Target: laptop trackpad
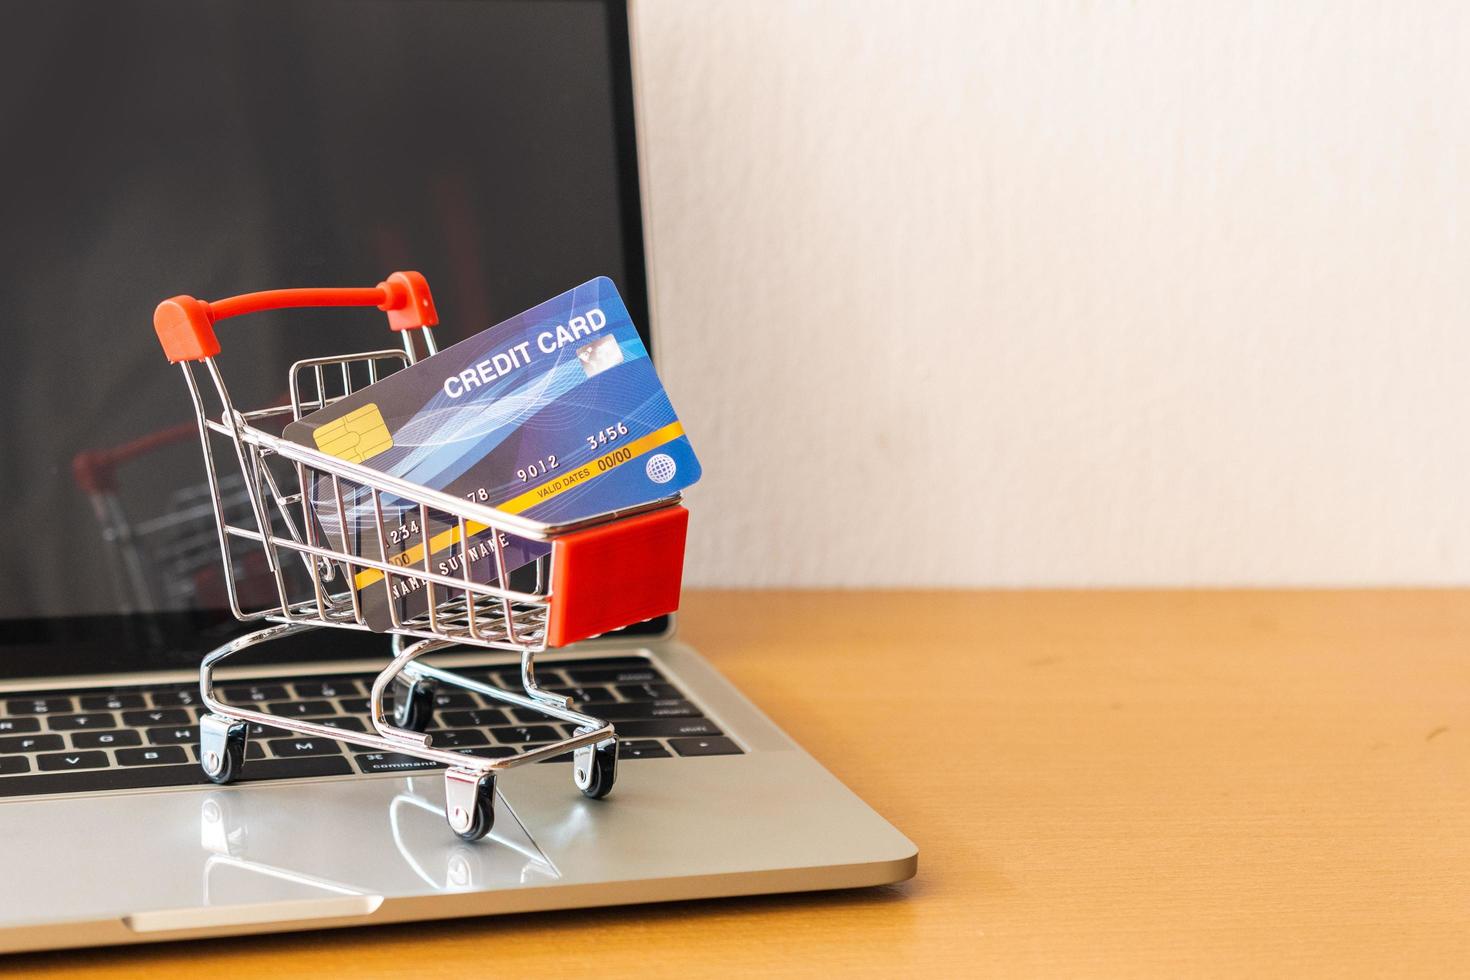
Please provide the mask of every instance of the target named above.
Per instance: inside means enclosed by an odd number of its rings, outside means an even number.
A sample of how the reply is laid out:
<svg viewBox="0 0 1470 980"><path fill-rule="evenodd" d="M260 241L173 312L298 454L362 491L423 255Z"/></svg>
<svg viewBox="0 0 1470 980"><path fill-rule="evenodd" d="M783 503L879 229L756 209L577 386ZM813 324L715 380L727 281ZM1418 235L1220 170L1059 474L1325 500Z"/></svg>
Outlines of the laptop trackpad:
<svg viewBox="0 0 1470 980"><path fill-rule="evenodd" d="M560 875L522 825L503 796L497 793L494 825L488 837L476 843L463 842L449 830L443 814L443 780L438 774L357 784L373 787L378 804L365 807L366 820L353 819L352 830L339 825L334 829L343 846L321 846L320 832L333 833L333 827L312 828L308 835L316 840L309 852L302 847L303 820L341 820L343 813L327 814L304 805L298 796L283 808L280 801L258 792L216 791L204 794L199 803L200 844L205 856L202 900L209 905L234 905L268 901L411 891L450 892L491 889L554 881Z"/></svg>
<svg viewBox="0 0 1470 980"><path fill-rule="evenodd" d="M266 785L6 804L6 827L15 834L5 860L7 878L44 884L0 913L0 925L116 915L133 932L155 932L284 921L369 916L389 897L504 889L556 882L562 875L527 832L510 805L498 793L491 835L473 844L462 841L449 830L442 812L443 780L438 772L413 777L351 780L311 784ZM57 854L56 840L72 840L73 847Z"/></svg>

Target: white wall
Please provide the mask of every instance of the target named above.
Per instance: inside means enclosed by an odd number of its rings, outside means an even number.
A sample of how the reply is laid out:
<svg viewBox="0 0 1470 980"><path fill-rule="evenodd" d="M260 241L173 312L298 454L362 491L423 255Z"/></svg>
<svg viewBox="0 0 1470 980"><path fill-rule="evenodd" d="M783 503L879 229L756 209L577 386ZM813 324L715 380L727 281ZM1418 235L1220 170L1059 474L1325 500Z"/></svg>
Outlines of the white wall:
<svg viewBox="0 0 1470 980"><path fill-rule="evenodd" d="M662 372L707 469L695 492L690 580L697 584L926 584L1467 583L1470 567L1470 6L1457 2L873 2L773 3L642 0L636 20Z"/></svg>

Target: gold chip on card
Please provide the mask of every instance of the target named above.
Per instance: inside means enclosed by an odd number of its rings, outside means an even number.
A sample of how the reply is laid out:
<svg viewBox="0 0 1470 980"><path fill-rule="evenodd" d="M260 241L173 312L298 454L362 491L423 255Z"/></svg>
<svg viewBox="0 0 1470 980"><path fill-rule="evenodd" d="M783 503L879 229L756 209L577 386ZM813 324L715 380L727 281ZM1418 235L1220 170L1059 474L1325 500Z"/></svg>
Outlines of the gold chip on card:
<svg viewBox="0 0 1470 980"><path fill-rule="evenodd" d="M377 405L369 403L332 422L321 426L312 431L317 448L330 455L353 463L359 463L393 447L392 437Z"/></svg>

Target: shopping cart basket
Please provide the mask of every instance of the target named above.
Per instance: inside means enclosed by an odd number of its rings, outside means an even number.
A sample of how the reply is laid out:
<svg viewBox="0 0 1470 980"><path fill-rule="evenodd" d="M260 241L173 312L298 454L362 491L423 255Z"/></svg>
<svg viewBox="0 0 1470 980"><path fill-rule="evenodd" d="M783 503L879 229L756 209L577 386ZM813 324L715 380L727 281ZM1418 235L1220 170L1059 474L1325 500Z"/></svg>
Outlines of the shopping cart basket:
<svg viewBox="0 0 1470 980"><path fill-rule="evenodd" d="M481 839L493 825L495 780L499 771L573 753L573 782L587 797L602 798L613 788L618 752L614 725L575 709L570 699L537 686L535 654L673 611L678 605L687 517L677 495L638 507L556 525L513 515L297 445L267 432L437 352L432 327L439 322L426 282L417 272L397 272L372 289L281 289L208 302L181 295L161 303L155 313L154 326L169 361L181 366L196 416L230 608L238 620L271 623L212 651L201 661L200 694L210 712L200 719L200 763L210 780L226 784L244 767L248 725L256 724L416 757L445 765L445 814L454 833L467 840ZM262 642L321 627L367 630L359 588L383 588L391 616L392 658L373 683L369 705L374 732L360 733L223 703L213 693L213 671L227 657ZM321 306L371 306L386 312L403 348L297 361L289 370L290 403L242 412L232 402L218 363L220 348L213 325L226 318L267 310ZM571 725L569 737L500 759L438 749L426 733L436 683L452 684ZM521 691L507 690L416 660L456 644L519 652ZM450 548L460 549L455 575L435 570L428 547L410 561L386 550L388 513L414 515L420 527L447 526ZM356 547L350 534L327 535L314 509L314 498L335 501L335 527L347 529L346 499L365 501L378 526L368 548ZM235 582L240 548L261 551L276 592L258 608L248 608ZM534 585L511 579L506 551L533 546L551 555L536 565ZM241 474L249 503L242 518L225 509L220 470L234 467ZM422 590L428 601L424 612L408 616L391 598L407 589ZM468 561L465 549L482 538L489 541L492 562ZM391 685L395 689L393 717L386 715L385 696ZM210 385L199 383L200 364Z"/></svg>

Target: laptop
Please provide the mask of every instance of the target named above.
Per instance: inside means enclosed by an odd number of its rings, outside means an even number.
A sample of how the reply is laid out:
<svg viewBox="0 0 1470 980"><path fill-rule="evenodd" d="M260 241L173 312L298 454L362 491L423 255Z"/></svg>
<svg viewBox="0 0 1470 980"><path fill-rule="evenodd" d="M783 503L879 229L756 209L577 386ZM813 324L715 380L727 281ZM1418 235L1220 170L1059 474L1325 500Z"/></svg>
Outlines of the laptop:
<svg viewBox="0 0 1470 980"><path fill-rule="evenodd" d="M149 317L158 300L181 293L210 298L277 286L370 284L392 269L419 269L433 286L447 344L599 275L612 276L641 330L650 322L628 11L622 3L449 0L309 3L40 0L7 8L11 36L27 38L0 62L0 105L0 125L27 147L0 158L0 287L7 309L6 381L0 385L0 508L9 532L0 565L0 952L125 943L890 883L914 874L917 848L783 733L660 618L538 657L538 682L616 724L621 750L615 790L601 801L576 793L565 757L512 769L502 779L490 836L468 844L446 828L441 772L420 760L257 726L238 782L215 786L198 765L200 657L248 627L229 616L211 505L185 387L161 356ZM389 656L388 636L317 629L255 647L218 678L225 699L344 729L364 729L370 681ZM236 402L274 404L296 359L373 348L383 337L380 313L327 310L269 314L221 325ZM466 689L440 686L429 725L437 744L490 755L524 752L566 734ZM466 650L436 660L476 680L515 686L515 655ZM224 507L242 506L243 487L224 485Z"/></svg>

